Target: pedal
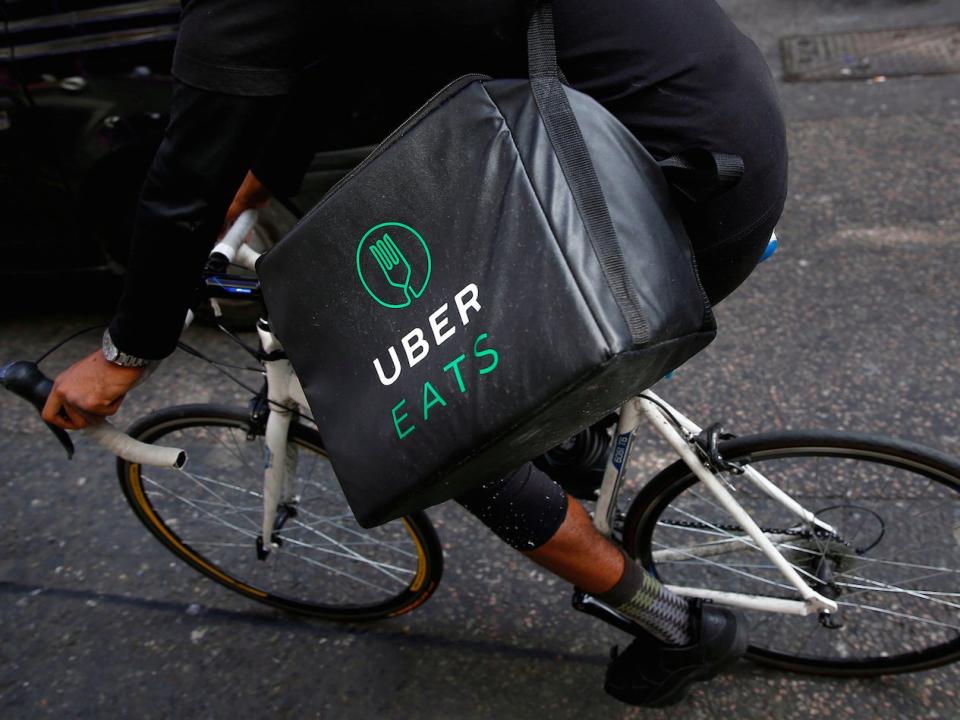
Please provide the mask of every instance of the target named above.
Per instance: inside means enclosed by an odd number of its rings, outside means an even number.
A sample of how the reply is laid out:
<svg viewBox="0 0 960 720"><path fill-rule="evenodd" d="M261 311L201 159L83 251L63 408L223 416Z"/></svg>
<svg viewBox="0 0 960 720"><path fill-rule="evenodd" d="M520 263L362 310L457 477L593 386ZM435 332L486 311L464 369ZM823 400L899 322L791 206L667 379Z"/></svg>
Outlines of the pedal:
<svg viewBox="0 0 960 720"><path fill-rule="evenodd" d="M639 626L629 621L620 614L581 590L575 590L572 597L572 605L574 609L597 618L631 635L640 636L643 632Z"/></svg>

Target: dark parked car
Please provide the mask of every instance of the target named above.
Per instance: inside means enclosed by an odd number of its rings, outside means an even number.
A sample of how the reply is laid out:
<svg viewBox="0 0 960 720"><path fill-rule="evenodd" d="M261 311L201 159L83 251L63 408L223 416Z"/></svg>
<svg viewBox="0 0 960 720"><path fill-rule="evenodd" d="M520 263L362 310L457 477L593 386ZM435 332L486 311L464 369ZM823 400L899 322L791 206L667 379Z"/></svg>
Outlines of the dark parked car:
<svg viewBox="0 0 960 720"><path fill-rule="evenodd" d="M120 274L125 263L133 214L139 189L165 126L171 83L169 71L179 9L176 0L149 0L122 3L40 0L0 0L4 15L0 53L0 276L44 275L93 271ZM349 139L345 129L364 125L345 121L335 137L346 149L329 149L317 156L297 203L305 209L368 152L372 137ZM262 243L274 242L295 218L282 207L273 207L257 229Z"/></svg>
<svg viewBox="0 0 960 720"><path fill-rule="evenodd" d="M131 216L140 184L163 131L170 84L167 77L179 4L163 0L117 5L72 2L64 13L64 3L30 1L4 2L4 41L0 50L0 270L3 274L64 270L121 268L125 260Z"/></svg>

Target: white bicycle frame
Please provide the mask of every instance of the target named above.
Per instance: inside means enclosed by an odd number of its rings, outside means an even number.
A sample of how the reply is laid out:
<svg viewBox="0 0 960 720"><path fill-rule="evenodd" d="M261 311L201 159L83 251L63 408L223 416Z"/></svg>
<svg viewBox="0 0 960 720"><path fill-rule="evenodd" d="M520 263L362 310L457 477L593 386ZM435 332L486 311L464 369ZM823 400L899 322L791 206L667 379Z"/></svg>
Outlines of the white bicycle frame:
<svg viewBox="0 0 960 720"><path fill-rule="evenodd" d="M611 536L618 498L625 477L630 446L642 419L646 418L666 440L720 504L744 530L745 535L731 537L695 548L654 551L653 560L687 559L719 554L746 546L763 553L797 591L801 599L793 600L699 588L668 585L669 589L680 595L710 600L724 605L786 614L805 615L815 612L837 612L837 603L812 589L776 547L777 543L795 540L795 535L764 533L695 450L692 440L702 429L649 390L624 403L620 410L615 443L603 477L594 518L596 529L607 537ZM275 551L280 547L272 539L279 504L296 501L292 482L296 467L296 454L286 445L290 423L296 416L310 416L305 394L288 359L265 360L269 408L265 437L262 539L264 550ZM252 269L259 255L243 243L256 219L255 211L245 211L215 249L233 263ZM797 517L799 526L816 527L830 533L835 529L821 520L751 466L743 465L744 476ZM260 320L257 329L264 351L270 353L282 351L281 344L269 329L268 323Z"/></svg>
<svg viewBox="0 0 960 720"><path fill-rule="evenodd" d="M668 589L682 596L706 599L730 606L788 614L805 615L815 612L837 612L837 603L812 589L777 549L776 543L795 540L795 536L764 533L694 449L692 439L701 432L701 428L654 393L649 390L623 404L620 411L614 448L605 470L593 522L600 533L611 536L618 497L625 477L630 447L642 417L646 418L665 439L719 503L745 531L746 537L736 536L699 548L653 551L653 560L688 559L723 553L743 545L760 550L799 593L802 600L792 600L698 588L668 585ZM806 526L816 526L829 533L835 533L835 529L818 518L754 468L744 464L744 475L774 500L782 504ZM674 426L674 422L679 424L683 434Z"/></svg>

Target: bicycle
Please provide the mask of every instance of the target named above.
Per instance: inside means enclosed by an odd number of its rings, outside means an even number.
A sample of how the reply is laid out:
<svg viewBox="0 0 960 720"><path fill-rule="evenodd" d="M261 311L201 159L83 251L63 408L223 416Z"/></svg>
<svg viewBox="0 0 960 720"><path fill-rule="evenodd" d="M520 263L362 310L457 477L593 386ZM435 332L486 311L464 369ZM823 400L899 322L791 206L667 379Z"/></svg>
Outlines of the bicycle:
<svg viewBox="0 0 960 720"><path fill-rule="evenodd" d="M940 452L904 441L847 432L787 430L734 438L715 424L703 429L648 389L625 403L609 423L584 430L560 454L579 444L591 461L604 463L593 523L677 593L740 608L749 622L750 658L782 669L835 676L867 676L930 669L960 658L960 462ZM217 582L245 596L287 611L340 621L374 620L413 611L436 591L444 561L436 531L423 511L371 530L358 527L340 491L296 375L266 319L256 325L260 346L253 349L232 336L261 365L265 380L246 408L191 404L166 408L140 418L124 435L105 424L86 430L116 455L120 485L131 508L152 534L180 559ZM259 254L243 243L255 216L245 212L210 255L202 296L216 306L218 298L259 298L258 281L226 272L232 264L252 270ZM624 513L619 506L631 443L645 418L680 457L645 484ZM51 385L33 363L18 362L0 369L1 384L41 407ZM630 632L633 627L613 610L583 592L574 591L573 606ZM67 433L54 429L62 443L72 452Z"/></svg>

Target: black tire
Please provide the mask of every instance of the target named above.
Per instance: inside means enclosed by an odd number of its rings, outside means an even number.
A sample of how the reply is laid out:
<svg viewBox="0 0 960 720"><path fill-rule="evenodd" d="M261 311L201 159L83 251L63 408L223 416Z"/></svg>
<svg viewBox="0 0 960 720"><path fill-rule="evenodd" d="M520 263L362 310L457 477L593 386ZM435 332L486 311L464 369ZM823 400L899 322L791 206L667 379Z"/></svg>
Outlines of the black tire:
<svg viewBox="0 0 960 720"><path fill-rule="evenodd" d="M840 538L813 535L740 475L722 474L737 488L736 498L764 530L790 530L798 538L780 541L794 565L808 571L811 586L839 592L844 628L828 629L814 616L790 616L746 611L751 641L748 658L786 670L831 676L872 676L930 669L960 659L960 462L940 452L908 442L853 433L800 431L740 437L720 444L724 459L749 463L836 528ZM776 571L757 563L759 552L738 542L725 545L732 548L707 558L690 555L691 543L711 542L709 536L743 535L728 516L704 497L701 486L683 462L676 462L650 481L631 504L624 526L624 544L628 552L666 583L796 598L796 591L770 591L770 581L783 580ZM904 575L885 580L884 574Z"/></svg>
<svg viewBox="0 0 960 720"><path fill-rule="evenodd" d="M129 504L151 533L181 560L226 587L254 600L291 612L340 621L368 621L410 612L429 598L441 579L443 564L442 548L432 524L422 511L370 530L357 526L328 464L321 437L314 429L293 423L289 435L291 449L296 447L296 482L304 495L278 534L284 544L261 561L257 559L256 540L262 518L262 430L253 428L244 410L214 405L186 405L163 409L138 420L128 432L139 440L183 447L189 452L185 471L147 468L118 459L119 481Z"/></svg>

